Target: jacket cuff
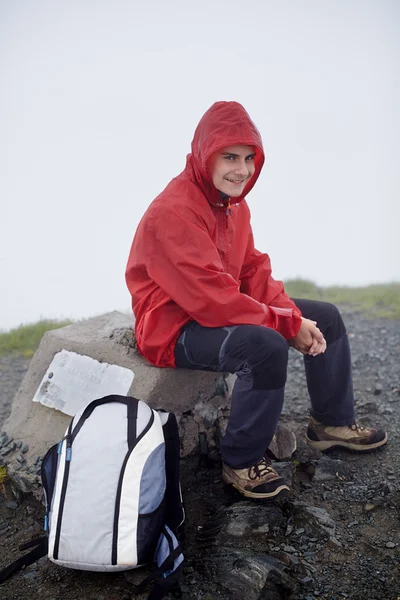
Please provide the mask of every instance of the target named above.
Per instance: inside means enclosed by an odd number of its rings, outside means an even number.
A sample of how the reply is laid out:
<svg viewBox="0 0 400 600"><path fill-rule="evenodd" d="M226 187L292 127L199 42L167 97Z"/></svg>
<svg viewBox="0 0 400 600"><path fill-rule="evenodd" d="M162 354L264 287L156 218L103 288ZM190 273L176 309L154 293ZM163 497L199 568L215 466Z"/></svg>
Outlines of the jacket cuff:
<svg viewBox="0 0 400 600"><path fill-rule="evenodd" d="M270 312L274 317L275 325L275 329L286 339L290 339L296 336L300 329L302 321L302 317L298 315L297 311L296 311L291 308L282 308L269 305L268 308Z"/></svg>

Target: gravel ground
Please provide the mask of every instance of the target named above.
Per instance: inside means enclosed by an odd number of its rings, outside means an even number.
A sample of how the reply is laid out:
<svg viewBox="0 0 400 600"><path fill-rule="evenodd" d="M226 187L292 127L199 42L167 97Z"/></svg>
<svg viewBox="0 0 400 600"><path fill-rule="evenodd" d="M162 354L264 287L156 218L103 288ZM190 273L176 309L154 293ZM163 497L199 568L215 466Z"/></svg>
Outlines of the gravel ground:
<svg viewBox="0 0 400 600"><path fill-rule="evenodd" d="M4 421L9 415L11 411L12 400L22 381L29 366L30 359L19 356L7 356L0 359L0 429Z"/></svg>
<svg viewBox="0 0 400 600"><path fill-rule="evenodd" d="M373 318L342 308L350 340L357 414L360 423L383 427L389 432L389 444L376 452L359 455L339 451L325 456L308 448L303 440L308 411L307 393L301 355L292 350L282 423L296 433L298 444L293 463L297 467L292 482L292 493L283 504L270 503L262 507L266 522L273 517L275 523L261 539L259 528L232 539L222 535L223 522L231 512L236 524L244 503L240 495L221 484L219 463L195 457L182 461L182 485L187 516L185 547L186 564L182 590L182 600L232 600L233 596L219 566L236 552L253 550L278 559L287 566L293 585L278 583L275 592L264 590L259 594L244 594L243 598L310 600L400 600L400 368L400 321ZM0 590L2 600L37 598L45 600L122 600L130 598L130 574L95 574L61 569L44 559L5 583ZM39 534L42 508L29 497L16 504L0 494L0 566L14 559L13 549L22 541ZM11 400L23 377L29 363L27 359L6 357L0 360L0 423L9 413ZM321 515L312 523L300 514L306 505ZM255 511L260 504L250 503Z"/></svg>

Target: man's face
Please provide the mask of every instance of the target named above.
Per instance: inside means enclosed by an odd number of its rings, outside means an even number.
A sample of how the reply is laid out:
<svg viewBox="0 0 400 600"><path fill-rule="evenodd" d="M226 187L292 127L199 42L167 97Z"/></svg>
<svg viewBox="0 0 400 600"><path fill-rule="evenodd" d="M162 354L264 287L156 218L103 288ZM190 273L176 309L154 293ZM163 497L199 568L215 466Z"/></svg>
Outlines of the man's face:
<svg viewBox="0 0 400 600"><path fill-rule="evenodd" d="M210 158L209 163L209 169L214 186L220 191L230 197L239 197L242 193L245 186L254 173L255 169L254 159L255 155L255 151L252 146L238 145L223 148L214 153Z"/></svg>

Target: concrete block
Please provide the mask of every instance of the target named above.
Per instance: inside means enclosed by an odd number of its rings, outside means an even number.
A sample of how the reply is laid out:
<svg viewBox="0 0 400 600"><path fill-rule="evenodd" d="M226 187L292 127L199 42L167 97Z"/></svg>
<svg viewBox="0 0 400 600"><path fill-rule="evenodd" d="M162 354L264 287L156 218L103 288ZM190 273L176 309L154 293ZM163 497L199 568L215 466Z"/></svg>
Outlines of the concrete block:
<svg viewBox="0 0 400 600"><path fill-rule="evenodd" d="M43 457L49 447L63 437L71 417L58 410L32 401L55 355L64 350L92 358L100 362L133 370L134 378L128 393L146 402L154 408L161 408L175 412L180 426L182 457L197 451L198 443L198 431L207 431L207 437L212 437L218 429L218 415L229 411L230 396L235 376L210 372L179 369L161 369L152 366L138 353L133 333L133 317L116 311L48 332L44 336L37 351L32 359L27 373L14 399L10 416L3 427L9 439L23 442L25 463L18 471L18 480L35 477L29 472L38 457ZM17 462L19 449L5 457L11 472L21 465ZM20 488L29 487L26 481L20 481Z"/></svg>

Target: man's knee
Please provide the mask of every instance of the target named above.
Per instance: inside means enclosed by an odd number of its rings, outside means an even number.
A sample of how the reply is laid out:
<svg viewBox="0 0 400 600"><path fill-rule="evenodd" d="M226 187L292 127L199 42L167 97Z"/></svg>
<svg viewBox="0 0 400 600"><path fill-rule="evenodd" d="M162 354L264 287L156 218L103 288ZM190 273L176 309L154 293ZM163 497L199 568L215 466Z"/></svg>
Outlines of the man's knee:
<svg viewBox="0 0 400 600"><path fill-rule="evenodd" d="M328 342L332 343L346 333L346 331L341 314L338 308L333 304L324 302L324 317L323 317L325 324L324 328L325 330L325 336Z"/></svg>
<svg viewBox="0 0 400 600"><path fill-rule="evenodd" d="M254 383L254 388L261 389L278 389L284 386L286 382L286 378L288 358L288 344L281 334L274 330L259 326L245 326L249 328L247 331L247 356L241 372L246 372L251 371Z"/></svg>

